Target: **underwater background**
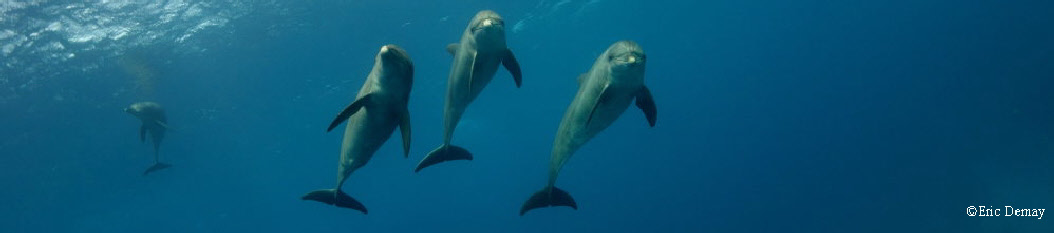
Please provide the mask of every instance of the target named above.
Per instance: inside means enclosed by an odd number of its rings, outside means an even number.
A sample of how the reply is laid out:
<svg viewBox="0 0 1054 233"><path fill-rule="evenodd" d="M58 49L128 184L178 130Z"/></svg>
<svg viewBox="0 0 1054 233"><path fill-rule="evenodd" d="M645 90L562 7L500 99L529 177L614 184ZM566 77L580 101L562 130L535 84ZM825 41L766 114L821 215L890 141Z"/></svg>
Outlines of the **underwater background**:
<svg viewBox="0 0 1054 233"><path fill-rule="evenodd" d="M970 217L968 206L1054 209L1054 1L623 1L609 0L571 1L171 1L2 1L0 9L0 232L890 232L1052 232L1054 217ZM651 129L638 108L630 107L616 122L578 151L562 172L557 186L573 194L580 208L543 208L518 216L519 206L545 183L554 133L577 88L576 80L610 44L620 40L636 40L649 56L645 78L658 106L658 124ZM299 199L305 192L333 186L342 132L325 133L325 127L351 100L369 72L379 47L391 43L407 49L417 69L410 102L413 136L410 158L403 158L399 138L394 136L343 188L368 207L370 214ZM453 142L472 151L476 160L444 163L415 174L412 169L423 156L442 142L442 106L451 59L444 46L456 42L473 14L489 8L504 16L508 43L523 69L523 88L516 88L509 73L501 69L476 101L468 107ZM157 101L166 108L171 129L161 147L161 159L174 166L143 177L141 171L152 164L152 147L137 140L138 120L120 110L137 101Z"/></svg>

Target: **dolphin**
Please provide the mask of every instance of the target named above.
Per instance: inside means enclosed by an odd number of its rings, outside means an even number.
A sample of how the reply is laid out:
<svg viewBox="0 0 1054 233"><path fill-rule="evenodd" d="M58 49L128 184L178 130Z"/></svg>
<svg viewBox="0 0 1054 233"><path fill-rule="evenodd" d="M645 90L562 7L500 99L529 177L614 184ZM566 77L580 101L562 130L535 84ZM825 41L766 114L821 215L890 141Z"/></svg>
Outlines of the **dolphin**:
<svg viewBox="0 0 1054 233"><path fill-rule="evenodd" d="M649 89L643 83L646 58L644 51L639 45L631 41L619 41L610 46L604 53L599 56L590 70L578 77L579 90L565 113L557 131L552 149L548 183L543 189L533 194L522 206L520 212L521 216L531 209L553 206L566 206L577 209L577 204L567 192L554 186L555 182L560 170L576 150L614 122L628 107L631 102L635 101L637 107L643 111L650 126L654 127L657 113L656 107Z"/></svg>
<svg viewBox="0 0 1054 233"><path fill-rule="evenodd" d="M145 143L146 135L150 133L154 147L155 163L142 173L144 176L152 172L172 166L169 164L159 162L159 146L168 127L164 109L158 104L154 102L137 102L124 109L124 111L138 118L142 123L139 131L141 141Z"/></svg>
<svg viewBox="0 0 1054 233"><path fill-rule="evenodd" d="M389 45L382 46L376 57L373 68L364 84L356 96L354 101L338 114L328 127L327 133L343 122L347 121L338 166L336 187L332 189L324 189L312 191L303 196L302 200L313 200L341 207L355 209L367 214L365 206L342 191L341 187L351 173L365 165L379 148L390 138L396 127L400 127L403 143L404 157L408 156L411 132L408 106L408 102L413 80L413 64L407 53L396 45Z"/></svg>
<svg viewBox="0 0 1054 233"><path fill-rule="evenodd" d="M459 43L447 45L447 50L454 58L449 75L444 112L444 140L442 145L430 152L415 168L415 172L432 165L449 160L472 160L472 154L465 149L450 144L453 132L466 108L492 79L500 63L511 73L517 87L521 87L522 79L520 67L514 55L507 47L503 19L495 12L488 10L484 10L477 13L465 30Z"/></svg>

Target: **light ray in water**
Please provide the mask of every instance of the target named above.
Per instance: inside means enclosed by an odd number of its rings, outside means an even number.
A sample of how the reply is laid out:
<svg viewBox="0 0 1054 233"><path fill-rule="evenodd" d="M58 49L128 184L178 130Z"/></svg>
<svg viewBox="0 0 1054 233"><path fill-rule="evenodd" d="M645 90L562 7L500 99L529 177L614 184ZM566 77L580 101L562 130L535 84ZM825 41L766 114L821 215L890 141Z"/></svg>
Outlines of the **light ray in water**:
<svg viewBox="0 0 1054 233"><path fill-rule="evenodd" d="M155 92L157 72L144 58L145 57L141 53L131 52L122 56L119 61L123 70L132 80L134 88L136 91L137 98L144 100L153 98Z"/></svg>

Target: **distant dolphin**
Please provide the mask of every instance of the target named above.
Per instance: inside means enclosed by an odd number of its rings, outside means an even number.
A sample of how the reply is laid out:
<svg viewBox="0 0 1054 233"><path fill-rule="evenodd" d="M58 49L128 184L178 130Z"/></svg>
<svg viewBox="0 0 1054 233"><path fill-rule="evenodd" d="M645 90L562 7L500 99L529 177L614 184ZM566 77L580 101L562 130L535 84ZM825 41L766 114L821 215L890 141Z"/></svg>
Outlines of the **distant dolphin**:
<svg viewBox="0 0 1054 233"><path fill-rule="evenodd" d="M632 41L619 41L609 47L603 54L599 56L589 72L578 77L579 89L574 99L568 108L557 131L552 151L548 184L541 190L533 194L522 206L520 212L521 216L531 209L553 206L567 206L578 209L574 199L565 191L554 186L559 171L576 150L614 122L627 108L634 99L638 108L642 109L650 126L655 126L657 110L650 91L643 83L645 64L645 54L641 47Z"/></svg>
<svg viewBox="0 0 1054 233"><path fill-rule="evenodd" d="M141 120L142 124L140 128L140 135L141 141L145 142L148 131L151 136L154 145L155 157L155 164L143 172L144 176L152 172L167 168L171 166L170 164L161 163L159 160L159 146L163 138L165 133L168 128L164 110L159 104L152 102L139 102L131 105L123 110Z"/></svg>
<svg viewBox="0 0 1054 233"><path fill-rule="evenodd" d="M365 206L342 191L341 187L351 173L365 165L373 155L390 137L396 127L400 127L403 141L404 157L408 156L411 130L408 108L408 101L413 79L413 65L409 56L404 50L394 45L384 45L375 57L375 64L366 81L351 104L338 114L329 126L327 132L343 122L348 121L345 131L339 159L336 188L311 191L301 198L305 200L312 200L361 211L367 213Z"/></svg>
<svg viewBox="0 0 1054 233"><path fill-rule="evenodd" d="M497 70L498 64L502 64L512 75L517 87L521 86L522 78L520 67L513 54L506 45L503 19L495 12L488 10L484 10L477 13L463 33L460 43L447 45L447 51L453 55L454 59L448 79L448 85L444 110L444 140L442 145L429 153L416 167L415 172L434 164L451 160L472 160L472 155L466 149L449 144L453 133L462 115L469 104L479 95L482 90L492 79Z"/></svg>

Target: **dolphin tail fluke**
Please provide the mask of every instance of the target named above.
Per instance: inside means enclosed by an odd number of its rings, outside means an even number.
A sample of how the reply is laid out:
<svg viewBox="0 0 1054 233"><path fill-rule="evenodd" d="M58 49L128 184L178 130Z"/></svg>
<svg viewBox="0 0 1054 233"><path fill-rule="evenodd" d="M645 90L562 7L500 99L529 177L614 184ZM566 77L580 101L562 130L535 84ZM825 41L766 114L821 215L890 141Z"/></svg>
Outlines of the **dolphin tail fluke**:
<svg viewBox="0 0 1054 233"><path fill-rule="evenodd" d="M144 171L143 176L145 176L152 172L153 172L164 169L172 166L171 165L171 164L162 163L158 162Z"/></svg>
<svg viewBox="0 0 1054 233"><path fill-rule="evenodd" d="M535 193L521 206L520 215L524 215L527 211L538 208L557 206L567 206L577 210L577 205L573 198L565 191L555 187L548 187Z"/></svg>
<svg viewBox="0 0 1054 233"><path fill-rule="evenodd" d="M312 200L340 207L353 209L363 212L363 214L367 214L367 210L364 205L340 190L332 189L320 189L308 193L302 197L302 200Z"/></svg>
<svg viewBox="0 0 1054 233"><path fill-rule="evenodd" d="M422 169L429 166L446 161L457 160L472 160L473 158L472 154L465 149L457 146L451 145L444 145L432 151L419 163L415 169L415 172L418 172Z"/></svg>

